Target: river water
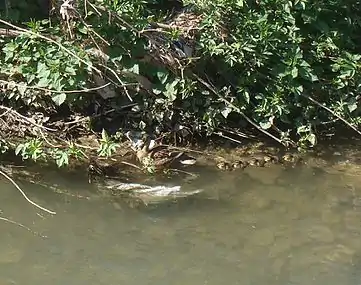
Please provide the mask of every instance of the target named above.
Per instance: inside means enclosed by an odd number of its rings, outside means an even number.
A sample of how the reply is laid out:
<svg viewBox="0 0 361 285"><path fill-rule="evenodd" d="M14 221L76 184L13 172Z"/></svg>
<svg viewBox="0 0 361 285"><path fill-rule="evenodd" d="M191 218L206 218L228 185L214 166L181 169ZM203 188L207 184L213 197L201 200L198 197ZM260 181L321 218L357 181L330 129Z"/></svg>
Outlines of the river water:
<svg viewBox="0 0 361 285"><path fill-rule="evenodd" d="M249 168L244 171L223 172L212 170L202 172L199 178L184 184L189 189L201 188L205 190L200 196L175 202L157 205L132 207L118 198L100 194L86 183L86 178L75 175L63 176L54 172L46 176L69 191L69 195L58 193L40 186L22 183L22 187L34 201L57 212L54 216L42 212L28 204L6 180L0 180L1 196L0 205L1 215L23 224L39 234L34 234L18 226L0 221L0 284L54 285L75 284L111 284L198 285L202 284L281 285L302 284L361 285L361 177L357 167L327 168L306 166L291 168L273 166L266 168Z"/></svg>

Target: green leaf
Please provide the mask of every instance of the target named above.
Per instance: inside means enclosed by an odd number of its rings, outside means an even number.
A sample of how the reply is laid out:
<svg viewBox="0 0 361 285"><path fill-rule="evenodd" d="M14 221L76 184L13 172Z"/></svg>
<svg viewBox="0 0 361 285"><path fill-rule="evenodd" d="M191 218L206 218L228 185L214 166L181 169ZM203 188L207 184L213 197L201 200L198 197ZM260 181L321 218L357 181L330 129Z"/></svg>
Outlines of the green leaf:
<svg viewBox="0 0 361 285"><path fill-rule="evenodd" d="M17 84L17 88L20 94L21 95L23 96L24 95L26 90L27 90L27 86L25 84L21 83L18 85Z"/></svg>
<svg viewBox="0 0 361 285"><path fill-rule="evenodd" d="M59 151L58 153L57 151L56 158L56 162L58 166L58 167L62 167L62 166L70 164L69 163L69 156L67 152L63 151Z"/></svg>
<svg viewBox="0 0 361 285"><path fill-rule="evenodd" d="M167 81L168 77L168 73L166 72L158 71L157 74L157 76L161 83L163 84Z"/></svg>
<svg viewBox="0 0 361 285"><path fill-rule="evenodd" d="M24 150L24 145L23 144L19 144L16 148L15 151L15 155L18 155L21 151L22 153L23 148Z"/></svg>
<svg viewBox="0 0 361 285"><path fill-rule="evenodd" d="M307 140L311 143L312 146L316 145L316 143L317 139L315 134L311 134L307 136Z"/></svg>
<svg viewBox="0 0 361 285"><path fill-rule="evenodd" d="M50 81L48 78L44 77L40 78L40 79L37 84L38 87L49 87Z"/></svg>
<svg viewBox="0 0 361 285"><path fill-rule="evenodd" d="M250 97L249 92L245 90L243 94L243 96L245 100L247 103L248 105L250 102Z"/></svg>
<svg viewBox="0 0 361 285"><path fill-rule="evenodd" d="M59 93L61 94L57 94L52 97L52 99L55 103L55 104L59 106L63 104L65 101L67 97L65 93Z"/></svg>
<svg viewBox="0 0 361 285"><path fill-rule="evenodd" d="M161 94L162 92L162 90L155 88L151 90L154 92L153 93L157 95Z"/></svg>
<svg viewBox="0 0 361 285"><path fill-rule="evenodd" d="M135 64L130 68L129 67L128 71L132 72L136 74L139 74L139 64Z"/></svg>
<svg viewBox="0 0 361 285"><path fill-rule="evenodd" d="M108 142L109 141L109 137L105 129L102 129L102 131L101 135L102 139L101 138L102 142Z"/></svg>
<svg viewBox="0 0 361 285"><path fill-rule="evenodd" d="M301 85L299 85L294 88L294 93L298 95L301 95L303 92L303 86Z"/></svg>
<svg viewBox="0 0 361 285"><path fill-rule="evenodd" d="M261 128L265 130L269 129L272 125L270 121L262 121L264 122L260 122L259 124Z"/></svg>
<svg viewBox="0 0 361 285"><path fill-rule="evenodd" d="M66 72L71 75L76 75L76 71L74 67L72 66L67 66L65 69Z"/></svg>
<svg viewBox="0 0 361 285"><path fill-rule="evenodd" d="M226 107L221 111L221 115L222 114L224 118L227 118L230 113L232 112L232 108Z"/></svg>
<svg viewBox="0 0 361 285"><path fill-rule="evenodd" d="M40 62L39 64L38 62L37 69L37 78L41 79L45 78L48 78L50 74L51 73L49 68L46 65L46 64Z"/></svg>
<svg viewBox="0 0 361 285"><path fill-rule="evenodd" d="M88 29L85 25L81 25L78 27L78 31L83 34L86 34L84 35L88 34Z"/></svg>
<svg viewBox="0 0 361 285"><path fill-rule="evenodd" d="M357 105L356 103L349 103L348 105L348 109L350 113L351 113L356 110L358 106Z"/></svg>
<svg viewBox="0 0 361 285"><path fill-rule="evenodd" d="M299 70L300 76L305 79L312 82L318 81L318 77L312 72L311 68L305 66L301 66Z"/></svg>
<svg viewBox="0 0 361 285"><path fill-rule="evenodd" d="M176 85L178 84L179 80L180 79L175 79L174 81L165 85L165 91L163 91L163 93L166 97L172 101L174 101L177 97L178 89L177 91Z"/></svg>

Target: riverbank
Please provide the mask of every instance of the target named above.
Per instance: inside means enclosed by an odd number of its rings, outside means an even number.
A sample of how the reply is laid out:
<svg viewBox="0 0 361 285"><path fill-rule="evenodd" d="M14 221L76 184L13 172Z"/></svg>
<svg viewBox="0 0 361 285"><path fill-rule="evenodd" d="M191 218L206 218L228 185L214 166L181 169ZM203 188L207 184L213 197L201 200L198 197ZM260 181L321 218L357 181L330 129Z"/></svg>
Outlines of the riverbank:
<svg viewBox="0 0 361 285"><path fill-rule="evenodd" d="M2 39L0 46L0 80L3 96L0 102L0 151L12 150L25 159L55 161L61 168L72 161L92 156L111 157L123 147L124 133L129 130L144 131L160 139L163 144L187 146L193 150L202 139L208 142L215 137L223 139L221 146L234 143L243 145L245 141L271 141L287 148L311 149L340 129L347 129L360 136L360 98L358 90L361 81L358 48L360 44L359 6L352 4L345 5L339 1L309 5L302 2L266 1L254 4L235 1L206 1L177 1L177 7L167 7L135 2L125 6L121 4L93 3L90 8L83 0L75 6L67 4L51 8L53 12L46 20L41 14L36 22L26 18L34 4L30 3L4 11L9 19L0 19ZM11 18L11 14L23 16Z"/></svg>
<svg viewBox="0 0 361 285"><path fill-rule="evenodd" d="M290 151L271 143L249 142L242 146L222 144L211 143L206 146L181 147L169 146L169 150L183 151L194 157L197 161L195 165L178 168L170 169L154 174L147 172L137 160L134 152L130 147L130 143L126 141L120 143L111 157L99 157L96 150L100 148L95 139L88 139L92 144L92 149L88 148L83 158L70 160L67 166L59 167L54 161L38 160L40 161L25 160L11 152L1 155L2 169L17 179L41 184L41 172L46 169L64 175L73 173L78 176L80 180L88 180L89 165L94 163L103 169L104 176L126 182L131 182L137 180L159 179L161 181L176 177L190 178L202 169L212 169L218 171L241 171L247 168L264 167L269 167L273 165L280 165L284 167L295 167L299 165L306 165L312 167L357 167L361 162L361 145L357 139L351 142L341 138L325 142L312 150L304 151Z"/></svg>

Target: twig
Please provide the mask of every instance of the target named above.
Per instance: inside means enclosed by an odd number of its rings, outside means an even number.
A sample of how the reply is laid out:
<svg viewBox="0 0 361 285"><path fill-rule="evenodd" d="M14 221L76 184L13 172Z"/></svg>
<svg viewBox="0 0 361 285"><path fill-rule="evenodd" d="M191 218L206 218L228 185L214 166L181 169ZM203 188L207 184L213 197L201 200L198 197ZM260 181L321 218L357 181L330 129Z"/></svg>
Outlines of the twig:
<svg viewBox="0 0 361 285"><path fill-rule="evenodd" d="M33 86L21 84L4 80L0 80L0 84L1 83L12 85L19 87L24 87L28 89L34 89L43 91L47 92L56 93L63 93L67 94L78 93L86 93L97 90L102 89L110 85L111 83L109 82L101 86L79 90L65 90L61 91L53 90L36 86Z"/></svg>
<svg viewBox="0 0 361 285"><path fill-rule="evenodd" d="M159 22L155 23L154 24L154 25L160 27L160 28L169 29L175 29L186 30L188 32L192 30L201 30L204 28L194 27L186 27L186 28L181 26L172 24L172 25L161 23L157 23Z"/></svg>
<svg viewBox="0 0 361 285"><path fill-rule="evenodd" d="M324 109L342 121L348 126L359 134L361 135L361 131L360 131L350 123L346 120L337 114L329 108L323 105L319 102L310 96L307 96L303 94L300 95L306 98L320 107Z"/></svg>
<svg viewBox="0 0 361 285"><path fill-rule="evenodd" d="M28 202L38 208L48 213L52 214L56 214L56 212L49 210L37 204L28 198L26 194L24 192L12 178L7 175L7 174L0 170L0 174L3 176L12 183Z"/></svg>
<svg viewBox="0 0 361 285"><path fill-rule="evenodd" d="M21 32L14 30L7 29L1 28L0 29L0 35L4 36L13 37L19 36L21 33Z"/></svg>
<svg viewBox="0 0 361 285"><path fill-rule="evenodd" d="M218 128L220 131L229 133L240 137L250 139L254 139L255 137L255 136L248 134L243 133L238 131L229 130L224 128Z"/></svg>
<svg viewBox="0 0 361 285"><path fill-rule="evenodd" d="M41 38L56 45L67 53L71 55L84 64L99 74L102 74L102 72L91 64L87 62L81 58L73 52L68 49L61 44L54 40L50 38L45 36L38 33L33 32L29 30L24 29L10 23L1 19L0 18L0 23L2 23L13 28L22 32L28 34Z"/></svg>
<svg viewBox="0 0 361 285"><path fill-rule="evenodd" d="M215 134L219 136L229 140L235 142L239 144L242 144L242 142L238 140L237 140L225 135L221 132L216 132Z"/></svg>
<svg viewBox="0 0 361 285"><path fill-rule="evenodd" d="M193 177L198 177L199 175L189 172L183 170L170 168L169 170L174 172L183 173L189 175Z"/></svg>
<svg viewBox="0 0 361 285"><path fill-rule="evenodd" d="M60 148L63 146L61 145L55 145L50 142L46 137L42 130L40 129L39 131L42 137L47 144L54 148Z"/></svg>
<svg viewBox="0 0 361 285"><path fill-rule="evenodd" d="M56 131L56 129L52 129L38 124L32 121L28 118L22 115L16 111L11 108L1 105L0 104L0 109L5 109L5 110L13 113L17 116L21 118L26 121L26 122L31 124L37 127L50 131Z"/></svg>
<svg viewBox="0 0 361 285"><path fill-rule="evenodd" d="M179 147L168 145L164 144L166 145L162 145L162 146L166 146L171 150L177 150L185 152L191 152L203 155L208 155L208 153L206 152L192 149L183 147Z"/></svg>
<svg viewBox="0 0 361 285"><path fill-rule="evenodd" d="M125 93L130 101L133 102L133 100L128 91L126 88L126 85L124 83L117 74L114 70L107 66L102 64L99 65L103 66L106 69L110 71L116 78L121 84L120 86L122 86L124 90Z"/></svg>
<svg viewBox="0 0 361 285"><path fill-rule="evenodd" d="M224 98L211 86L201 78L197 75L193 73L193 76L201 83L205 86L211 91L222 101L228 105L233 109L239 113L245 120L261 132L265 134L273 139L279 143L283 145L285 145L281 140L270 133L263 129L249 118L242 112L240 108L236 106Z"/></svg>
<svg viewBox="0 0 361 285"><path fill-rule="evenodd" d="M127 165L135 168L139 170L142 170L142 168L134 164L124 161L120 161L119 163Z"/></svg>
<svg viewBox="0 0 361 285"><path fill-rule="evenodd" d="M86 0L85 1L85 3L90 5L99 16L103 15L97 10L98 9L94 6L96 5L93 5L90 1Z"/></svg>
<svg viewBox="0 0 361 285"><path fill-rule="evenodd" d="M8 223L16 225L27 230L35 235L38 235L44 238L46 238L46 236L44 236L32 230L28 227L22 224L17 222L4 217L0 217L0 220L4 221Z"/></svg>

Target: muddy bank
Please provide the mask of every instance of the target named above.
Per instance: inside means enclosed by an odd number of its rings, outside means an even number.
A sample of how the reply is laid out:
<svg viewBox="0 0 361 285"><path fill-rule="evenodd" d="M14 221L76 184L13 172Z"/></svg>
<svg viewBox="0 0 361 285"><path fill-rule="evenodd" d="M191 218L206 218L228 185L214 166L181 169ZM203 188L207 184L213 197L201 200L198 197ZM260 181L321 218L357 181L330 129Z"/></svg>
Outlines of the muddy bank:
<svg viewBox="0 0 361 285"><path fill-rule="evenodd" d="M203 169L213 169L217 171L241 171L248 168L267 167L274 165L279 165L283 167L292 167L305 165L318 168L323 168L327 171L331 168L353 167L357 168L361 161L361 150L357 143L349 144L329 144L320 145L312 150L300 152L287 150L270 144L248 143L239 147L215 145L187 147L179 147L169 146L170 150L186 152L196 158L196 164L191 166L171 167L155 174L148 173L137 160L135 152L131 148L129 142L122 142L115 153L111 158L104 158L97 156L94 150L88 151L86 159L72 160L68 166L60 168L51 161L38 161L24 160L10 152L2 155L2 170L16 178L36 183L40 183L43 170L54 172L61 175L77 175L78 179L83 180L88 179L90 165L95 163L102 168L105 177L121 180L125 182L157 180L162 181L176 177L189 177Z"/></svg>

